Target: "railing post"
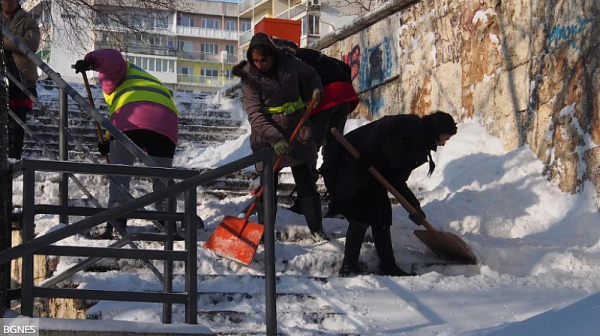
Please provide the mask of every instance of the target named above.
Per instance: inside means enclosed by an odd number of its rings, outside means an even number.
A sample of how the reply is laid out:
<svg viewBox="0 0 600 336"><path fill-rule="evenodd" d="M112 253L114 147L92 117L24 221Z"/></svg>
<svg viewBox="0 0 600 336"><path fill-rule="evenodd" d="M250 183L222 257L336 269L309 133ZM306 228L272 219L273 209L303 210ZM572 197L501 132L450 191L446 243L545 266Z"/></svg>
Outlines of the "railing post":
<svg viewBox="0 0 600 336"><path fill-rule="evenodd" d="M197 324L197 302L198 298L197 287L197 283L198 279L197 274L197 214L197 193L196 188L185 191L185 234L187 255L185 279L186 292L188 293L188 301L185 308L185 322L188 324Z"/></svg>
<svg viewBox="0 0 600 336"><path fill-rule="evenodd" d="M34 238L34 221L35 215L34 211L35 201L35 171L29 168L24 170L23 177L23 200L22 223L22 237L23 243L30 241ZM21 315L33 317L33 283L34 253L29 253L22 256L21 297Z"/></svg>
<svg viewBox="0 0 600 336"><path fill-rule="evenodd" d="M8 169L3 171L1 178L3 179L3 188L2 190L5 209L3 209L3 216L4 218L2 230L2 239L4 244L3 248L10 249L12 246L12 215L13 211L12 200L12 169ZM4 286L3 294L6 295L6 292L11 289L11 281L12 275L11 262L8 262L0 266L3 268L4 276L2 286ZM5 301L0 303L6 308L10 309L11 302L4 296ZM4 312L4 308L0 308L0 311ZM5 161L6 168L8 165ZM3 316L3 312L0 316Z"/></svg>
<svg viewBox="0 0 600 336"><path fill-rule="evenodd" d="M164 281L163 283L164 293L171 293L173 288L173 260L164 260L163 275ZM175 222L172 220L166 220L164 225L167 238L165 243L164 250L173 251L173 239ZM162 321L164 324L168 324L172 323L172 304L166 301L163 305L163 312ZM175 207L175 200L173 196L166 199L166 212L173 212ZM173 180L169 180L169 185L173 184Z"/></svg>
<svg viewBox="0 0 600 336"><path fill-rule="evenodd" d="M270 155L264 162L263 174L264 188L264 212L265 224L264 237L265 259L265 287L266 329L267 336L272 336L277 335L277 326L276 293L275 262L275 233L274 229L275 221L275 192L273 166L273 159Z"/></svg>
<svg viewBox="0 0 600 336"><path fill-rule="evenodd" d="M68 97L65 89L61 87L59 91L59 159L62 161L68 161L68 140L67 136L68 118ZM68 173L60 173L59 192L59 204L64 207L68 206ZM60 214L59 219L60 223L68 224L69 218L68 214Z"/></svg>

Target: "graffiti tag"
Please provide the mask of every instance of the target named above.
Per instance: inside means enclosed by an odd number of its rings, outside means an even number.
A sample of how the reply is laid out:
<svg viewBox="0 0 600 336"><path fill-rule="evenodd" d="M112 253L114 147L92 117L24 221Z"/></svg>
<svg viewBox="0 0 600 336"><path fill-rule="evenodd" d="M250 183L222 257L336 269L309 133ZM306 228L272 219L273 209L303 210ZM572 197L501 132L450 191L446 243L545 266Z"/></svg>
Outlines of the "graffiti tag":
<svg viewBox="0 0 600 336"><path fill-rule="evenodd" d="M578 16L576 23L564 26L557 24L553 27L552 31L547 35L548 45L551 47L558 47L561 43L568 42L573 49L579 50L581 37L584 31L588 29L592 19L585 19Z"/></svg>

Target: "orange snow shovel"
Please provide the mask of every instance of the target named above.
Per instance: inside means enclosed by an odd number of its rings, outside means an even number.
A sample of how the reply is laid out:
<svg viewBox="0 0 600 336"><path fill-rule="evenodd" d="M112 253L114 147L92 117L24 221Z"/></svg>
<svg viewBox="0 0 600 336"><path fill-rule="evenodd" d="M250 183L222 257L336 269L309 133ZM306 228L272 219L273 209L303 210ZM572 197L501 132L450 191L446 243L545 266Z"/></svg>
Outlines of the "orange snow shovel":
<svg viewBox="0 0 600 336"><path fill-rule="evenodd" d="M262 185L253 192L255 197L248 207L242 212L246 215L242 218L231 216L226 216L213 232L213 233L205 243L203 247L212 251L216 254L247 265L252 261L261 239L264 231L264 225L254 222L249 221L249 218L253 212L264 191ZM289 139L289 143L293 143L299 132L301 127L309 116L311 111L316 104L316 100L312 100L297 125ZM274 165L273 171L277 173L285 155L280 155Z"/></svg>
<svg viewBox="0 0 600 336"><path fill-rule="evenodd" d="M434 229L432 225L425 219L422 224L428 230L414 230L414 234L419 239L436 254L441 258L463 264L477 264L477 258L462 239L452 233L444 232L440 232ZM369 167L368 171L387 189L410 214L417 214L416 210L380 173L373 167ZM354 158L359 159L360 153L345 138L336 128L332 128L331 132L335 137L351 154Z"/></svg>

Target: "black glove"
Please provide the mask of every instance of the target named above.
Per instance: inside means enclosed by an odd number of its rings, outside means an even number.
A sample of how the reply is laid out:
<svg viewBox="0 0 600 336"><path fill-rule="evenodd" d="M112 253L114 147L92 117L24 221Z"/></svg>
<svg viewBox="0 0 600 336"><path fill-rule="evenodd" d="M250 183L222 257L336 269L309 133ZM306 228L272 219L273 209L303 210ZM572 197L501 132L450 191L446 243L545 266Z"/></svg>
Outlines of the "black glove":
<svg viewBox="0 0 600 336"><path fill-rule="evenodd" d="M84 72L90 70L94 66L94 62L90 60L79 60L75 63L74 67L76 74L82 72Z"/></svg>
<svg viewBox="0 0 600 336"><path fill-rule="evenodd" d="M98 145L98 152L103 155L108 155L110 151L110 141L106 141L106 140L103 142L99 142Z"/></svg>
<svg viewBox="0 0 600 336"><path fill-rule="evenodd" d="M417 212L413 214L414 213L409 214L409 219L415 223L417 225L422 225L426 217L425 213L423 211L420 207L421 206L415 206L415 209Z"/></svg>

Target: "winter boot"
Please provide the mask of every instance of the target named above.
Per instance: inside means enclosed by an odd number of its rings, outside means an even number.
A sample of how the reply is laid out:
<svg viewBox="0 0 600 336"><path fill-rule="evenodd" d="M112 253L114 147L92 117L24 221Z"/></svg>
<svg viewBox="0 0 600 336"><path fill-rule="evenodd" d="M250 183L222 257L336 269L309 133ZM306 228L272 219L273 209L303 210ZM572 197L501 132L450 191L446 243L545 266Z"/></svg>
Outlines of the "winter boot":
<svg viewBox="0 0 600 336"><path fill-rule="evenodd" d="M339 276L342 277L349 277L357 275L360 275L362 272L358 266L356 265L352 265L344 263L343 262L342 266L339 271Z"/></svg>
<svg viewBox="0 0 600 336"><path fill-rule="evenodd" d="M388 276L406 276L417 275L414 273L407 273L397 266L394 255L391 238L390 225L385 225L382 227L370 227L373 235L373 239L380 261L380 274Z"/></svg>
<svg viewBox="0 0 600 336"><path fill-rule="evenodd" d="M389 276L414 276L417 274L415 273L408 273L404 271L399 267L395 264L391 265L385 265L383 263L380 267L380 275Z"/></svg>
<svg viewBox="0 0 600 336"><path fill-rule="evenodd" d="M304 212L305 219L312 235L314 241L317 242L329 241L330 239L323 229L322 224L322 217L320 197L318 194L311 197L305 198L300 198L299 201Z"/></svg>
<svg viewBox="0 0 600 336"><path fill-rule="evenodd" d="M113 237L113 227L108 221L106 224L106 228L104 232L100 234L97 232L90 231L90 232L87 236L88 239L97 240L112 239ZM119 218L114 220L115 224L122 228L126 231L127 218Z"/></svg>
<svg viewBox="0 0 600 336"><path fill-rule="evenodd" d="M351 221L347 231L346 237L346 241L344 251L344 259L339 274L341 276L347 276L359 274L361 273L358 263L361 249L364 237L366 230L366 228L360 225L355 224Z"/></svg>

